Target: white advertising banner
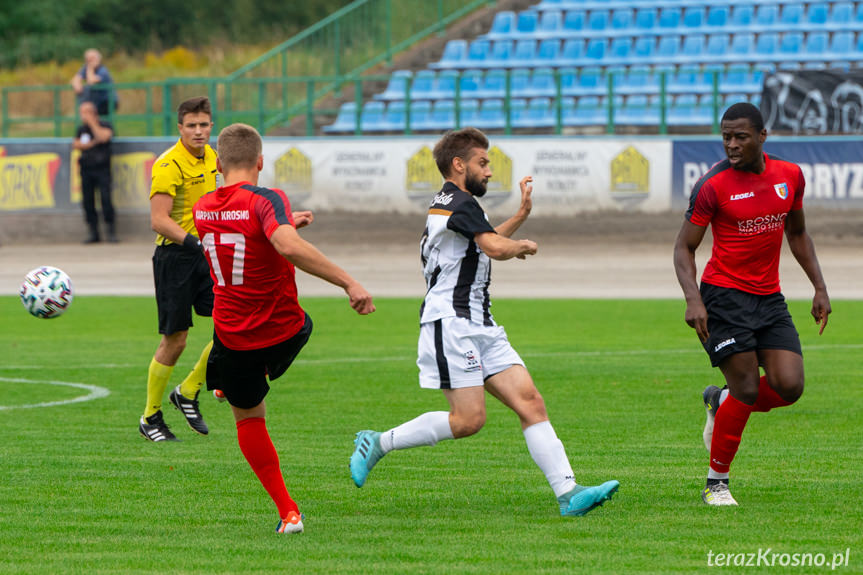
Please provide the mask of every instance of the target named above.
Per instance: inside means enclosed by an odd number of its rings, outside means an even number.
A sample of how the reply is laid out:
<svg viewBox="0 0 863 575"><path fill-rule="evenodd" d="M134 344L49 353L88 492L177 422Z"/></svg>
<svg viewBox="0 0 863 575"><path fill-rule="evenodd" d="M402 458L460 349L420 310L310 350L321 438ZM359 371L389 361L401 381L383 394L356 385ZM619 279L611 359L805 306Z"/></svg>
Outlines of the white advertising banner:
<svg viewBox="0 0 863 575"><path fill-rule="evenodd" d="M664 211L670 209L671 191L671 142L666 140L614 138L591 139L492 137L489 153L493 175L482 203L488 213L505 215L516 209L519 201L519 180L528 174L534 177L534 215L564 215L587 211L604 210ZM421 137L395 139L378 138L344 139L265 139L263 152L265 163L259 185L283 189L297 208L374 212L422 213L443 182L431 153L438 138Z"/></svg>

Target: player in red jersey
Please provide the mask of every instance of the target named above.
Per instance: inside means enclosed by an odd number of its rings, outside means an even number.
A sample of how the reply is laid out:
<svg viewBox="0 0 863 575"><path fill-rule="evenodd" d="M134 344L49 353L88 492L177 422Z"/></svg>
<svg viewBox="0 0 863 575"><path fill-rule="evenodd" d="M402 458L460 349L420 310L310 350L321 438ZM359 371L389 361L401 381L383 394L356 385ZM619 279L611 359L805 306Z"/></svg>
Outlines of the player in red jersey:
<svg viewBox="0 0 863 575"><path fill-rule="evenodd" d="M266 428L264 399L270 389L267 380L274 380L285 372L307 341L312 331L312 321L298 304L294 266L343 288L349 297L351 307L361 315L375 311L371 296L359 283L299 235L295 229L313 222L312 212L291 212L289 200L283 191L256 186L263 164L261 137L254 128L241 124L234 124L223 129L218 138L218 169L223 174L225 185L202 197L194 206L195 224L206 253L214 286L214 341L207 365L207 388L221 390L230 404L237 423L239 445L246 459L277 506L280 516L277 533L303 532L302 515L286 489L276 453Z"/></svg>
<svg viewBox="0 0 863 575"><path fill-rule="evenodd" d="M749 103L732 104L721 120L721 132L727 159L716 164L694 185L689 208L674 247L674 267L686 301L685 322L694 328L715 367L719 367L727 383L727 390L711 385L702 393L708 418L703 437L710 454L709 476L701 497L708 505L737 505L729 490L729 467L739 447L741 436L750 414L792 404L802 395L804 384L803 360L799 337L780 290L778 270L783 231L792 253L815 288L811 312L822 334L832 309L811 237L806 230L802 201L805 183L799 166L761 151L767 134L760 111ZM701 243L708 225L712 225L713 251L702 275L700 291L696 279L695 252Z"/></svg>

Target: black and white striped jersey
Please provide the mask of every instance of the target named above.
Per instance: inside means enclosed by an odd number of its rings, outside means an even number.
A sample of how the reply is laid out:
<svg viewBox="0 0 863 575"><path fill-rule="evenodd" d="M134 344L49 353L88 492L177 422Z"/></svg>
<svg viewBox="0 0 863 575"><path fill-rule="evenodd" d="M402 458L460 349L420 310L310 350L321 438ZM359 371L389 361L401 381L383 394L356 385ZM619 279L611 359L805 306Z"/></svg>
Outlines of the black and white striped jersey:
<svg viewBox="0 0 863 575"><path fill-rule="evenodd" d="M496 325L490 313L489 287L491 266L490 258L480 250L474 240L476 234L495 231L484 212L474 197L447 181L431 202L421 244L421 256L427 291L420 312L420 323L427 323L446 317L461 317L489 326Z"/></svg>

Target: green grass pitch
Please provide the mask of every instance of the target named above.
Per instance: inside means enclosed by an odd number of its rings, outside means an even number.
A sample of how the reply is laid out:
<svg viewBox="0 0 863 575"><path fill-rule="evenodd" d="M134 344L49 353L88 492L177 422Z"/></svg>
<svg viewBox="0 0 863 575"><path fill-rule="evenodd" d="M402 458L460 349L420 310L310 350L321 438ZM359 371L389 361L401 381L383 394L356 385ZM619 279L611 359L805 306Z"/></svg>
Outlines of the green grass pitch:
<svg viewBox="0 0 863 575"><path fill-rule="evenodd" d="M827 560L849 548L849 564L836 572L863 572L863 519L859 484L863 470L861 358L863 354L863 302L837 301L826 332L819 337L803 300L790 303L804 347L808 386L798 405L752 416L731 474L739 508L708 509L699 499L708 460L701 438L704 416L700 393L707 384L722 382L683 320L683 301L498 300L492 310L531 370L581 483L594 484L616 477L622 486L613 500L584 518L562 519L548 484L529 456L516 417L488 395L488 423L476 437L389 454L371 474L365 488L355 489L347 471L354 433L363 428L387 429L425 411L447 409L443 395L418 388L415 361L418 300L382 299L372 317L358 317L342 299L307 299L302 302L315 321L315 334L292 368L274 384L267 401L268 423L290 491L306 515L305 535L276 536L276 510L238 450L230 408L202 394L202 410L212 430L208 438L195 435L164 397L165 417L182 442L151 445L136 430L145 399L147 365L158 342L153 298L78 297L64 317L46 321L29 317L15 297L2 297L0 307L0 573L379 573L699 573L709 570L709 553L824 553ZM169 386L184 378L211 333L212 322L197 318L186 350ZM30 408L20 406L74 399L88 392L61 382L101 386L111 394L91 401ZM792 569L796 574L830 570L812 567Z"/></svg>

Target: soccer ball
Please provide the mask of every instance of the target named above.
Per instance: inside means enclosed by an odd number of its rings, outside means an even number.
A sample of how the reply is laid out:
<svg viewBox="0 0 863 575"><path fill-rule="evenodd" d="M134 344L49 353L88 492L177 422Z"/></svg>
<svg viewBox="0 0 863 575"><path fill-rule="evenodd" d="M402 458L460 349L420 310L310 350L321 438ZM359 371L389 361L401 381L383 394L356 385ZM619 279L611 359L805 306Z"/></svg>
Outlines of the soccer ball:
<svg viewBox="0 0 863 575"><path fill-rule="evenodd" d="M71 304L73 299L73 290L71 280L67 274L58 268L47 266L42 266L31 271L27 274L20 288L19 293L22 303L29 313L38 318L54 318L63 314Z"/></svg>

